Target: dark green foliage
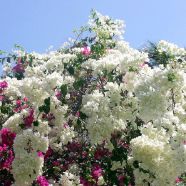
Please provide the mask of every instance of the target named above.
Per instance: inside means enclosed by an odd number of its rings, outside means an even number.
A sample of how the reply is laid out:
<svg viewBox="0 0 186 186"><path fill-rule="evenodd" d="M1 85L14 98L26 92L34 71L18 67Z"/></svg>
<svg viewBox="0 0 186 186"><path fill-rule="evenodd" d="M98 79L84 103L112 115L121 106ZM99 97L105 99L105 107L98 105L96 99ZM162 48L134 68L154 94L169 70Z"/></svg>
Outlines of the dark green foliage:
<svg viewBox="0 0 186 186"><path fill-rule="evenodd" d="M73 86L75 90L79 90L85 83L86 82L85 79L81 78L80 78L74 82L73 85Z"/></svg>
<svg viewBox="0 0 186 186"><path fill-rule="evenodd" d="M168 76L168 81L173 82L176 80L176 75L172 72L173 73L168 73L167 78Z"/></svg>
<svg viewBox="0 0 186 186"><path fill-rule="evenodd" d="M61 92L63 95L64 98L66 96L68 92L68 88L66 84L62 85L60 88Z"/></svg>
<svg viewBox="0 0 186 186"><path fill-rule="evenodd" d="M44 105L40 106L39 109L40 112L45 112L43 113L48 114L50 111L50 97L46 98L44 101Z"/></svg>
<svg viewBox="0 0 186 186"><path fill-rule="evenodd" d="M161 64L165 66L170 63L170 61L174 60L175 58L175 56L169 54L165 51L161 52L159 52L157 48L157 44L155 44L151 42L149 42L149 46L147 50L150 60L151 59L155 60L157 64Z"/></svg>
<svg viewBox="0 0 186 186"><path fill-rule="evenodd" d="M34 127L35 126L39 126L39 124L38 120L37 120L33 122Z"/></svg>

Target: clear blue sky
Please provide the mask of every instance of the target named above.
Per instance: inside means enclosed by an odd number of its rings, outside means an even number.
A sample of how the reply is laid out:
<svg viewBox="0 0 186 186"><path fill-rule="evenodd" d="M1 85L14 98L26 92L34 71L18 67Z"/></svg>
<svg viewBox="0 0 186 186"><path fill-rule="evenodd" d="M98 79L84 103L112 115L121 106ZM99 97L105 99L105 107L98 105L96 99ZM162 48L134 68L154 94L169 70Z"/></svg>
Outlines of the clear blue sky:
<svg viewBox="0 0 186 186"><path fill-rule="evenodd" d="M33 51L44 52L51 44L56 48L60 46L67 38L72 36L72 30L79 27L87 22L90 11L93 8L104 14L111 16L111 17L125 20L126 26L125 40L131 43L131 47L140 48L147 40L156 41L163 39L176 43L181 46L186 46L186 0L0 0L0 49L10 51L15 43L24 46L29 51Z"/></svg>

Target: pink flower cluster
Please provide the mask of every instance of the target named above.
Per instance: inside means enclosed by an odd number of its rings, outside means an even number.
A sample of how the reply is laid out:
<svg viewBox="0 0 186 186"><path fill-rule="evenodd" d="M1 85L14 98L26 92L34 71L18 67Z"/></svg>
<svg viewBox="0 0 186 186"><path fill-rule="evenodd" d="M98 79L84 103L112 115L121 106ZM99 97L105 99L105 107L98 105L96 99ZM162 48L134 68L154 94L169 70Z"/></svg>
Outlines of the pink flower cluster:
<svg viewBox="0 0 186 186"><path fill-rule="evenodd" d="M12 149L10 149L6 144L2 144L4 145L0 146L0 170L5 169L10 170L11 168L12 162L14 159L14 157Z"/></svg>
<svg viewBox="0 0 186 186"><path fill-rule="evenodd" d="M89 56L91 54L91 50L90 47L86 46L81 49L81 54L83 54L85 56Z"/></svg>
<svg viewBox="0 0 186 186"><path fill-rule="evenodd" d="M34 120L34 110L32 109L29 110L29 115L23 119L24 121L25 126L27 127L31 127L32 124Z"/></svg>
<svg viewBox="0 0 186 186"><path fill-rule="evenodd" d="M6 98L5 97L3 94L4 88L5 90L8 86L8 83L5 81L1 81L0 84L0 101L2 101Z"/></svg>
<svg viewBox="0 0 186 186"><path fill-rule="evenodd" d="M38 176L37 179L37 181L36 181L39 186L49 186L49 182L47 180L44 176Z"/></svg>
<svg viewBox="0 0 186 186"><path fill-rule="evenodd" d="M0 89L4 89L8 87L8 83L6 81L2 81L1 83L0 81Z"/></svg>
<svg viewBox="0 0 186 186"><path fill-rule="evenodd" d="M89 182L82 177L80 177L80 183L84 186L92 186L92 183Z"/></svg>
<svg viewBox="0 0 186 186"><path fill-rule="evenodd" d="M175 181L177 184L182 182L183 180L181 178L177 177Z"/></svg>
<svg viewBox="0 0 186 186"><path fill-rule="evenodd" d="M13 142L16 136L16 133L9 131L11 130L7 128L3 128L0 132L0 144L2 145L6 145L10 147L14 146L13 145Z"/></svg>
<svg viewBox="0 0 186 186"><path fill-rule="evenodd" d="M56 90L55 95L56 96L58 100L60 100L62 96L62 93L58 90Z"/></svg>
<svg viewBox="0 0 186 186"><path fill-rule="evenodd" d="M10 170L11 168L12 162L14 158L13 149L12 151L13 142L16 136L16 134L10 131L11 130L7 128L3 128L0 132L0 170L5 169Z"/></svg>
<svg viewBox="0 0 186 186"><path fill-rule="evenodd" d="M99 166L101 165L95 164L94 163L91 174L93 178L97 181L98 181L98 179L101 175L102 177L102 172L103 172L102 168Z"/></svg>
<svg viewBox="0 0 186 186"><path fill-rule="evenodd" d="M53 113L47 113L49 114L43 113L42 115L42 119L48 120L50 122L55 119L55 117Z"/></svg>
<svg viewBox="0 0 186 186"><path fill-rule="evenodd" d="M42 151L38 151L37 153L38 157L43 158L44 158L44 155Z"/></svg>
<svg viewBox="0 0 186 186"><path fill-rule="evenodd" d="M13 67L12 71L15 73L24 73L25 71L24 67L22 63L22 59L20 58L19 58L16 65Z"/></svg>
<svg viewBox="0 0 186 186"><path fill-rule="evenodd" d="M24 109L27 108L28 108L28 102L27 104L28 100L28 99L26 96L25 98L21 99L23 100L19 99L16 101L16 105L14 111L15 112L19 112Z"/></svg>

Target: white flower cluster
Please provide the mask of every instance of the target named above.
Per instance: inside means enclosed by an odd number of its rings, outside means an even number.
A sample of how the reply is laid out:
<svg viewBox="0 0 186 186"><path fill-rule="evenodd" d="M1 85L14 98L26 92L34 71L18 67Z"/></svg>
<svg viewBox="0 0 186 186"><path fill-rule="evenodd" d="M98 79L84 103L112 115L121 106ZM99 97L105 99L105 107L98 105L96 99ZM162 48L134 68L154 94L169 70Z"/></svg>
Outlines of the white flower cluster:
<svg viewBox="0 0 186 186"><path fill-rule="evenodd" d="M68 74L65 77L63 73L64 69L64 63L68 63L73 58L74 60L74 55L68 54L63 55L53 51L52 53L43 55L35 54L32 67L28 66L25 70L24 78L20 80L8 77L4 79L8 84L8 86L4 93L11 100L16 104L16 99L27 97L29 107L15 113L4 122L2 127L11 129L12 132L16 132L16 138L14 144L15 158L12 167L13 168L12 172L14 176L16 185L29 186L36 179L38 175L42 175L42 170L44 161L43 158L38 156L38 151L45 152L49 146L54 149L60 149L64 145L71 141L75 134L73 127L68 127L64 128L64 124L66 123L65 115L68 109L68 105L62 105L55 95L55 89L64 84L71 86L74 81L74 78ZM50 96L50 112L52 117L51 121L44 121L40 112L39 108L44 105L44 101ZM29 117L30 112L29 111L31 107L34 111L33 117L33 121L37 120L39 126L32 124L28 127L24 127L25 118Z"/></svg>
<svg viewBox="0 0 186 186"><path fill-rule="evenodd" d="M120 39L124 38L122 37L124 33L124 22L121 20L114 20L114 21L108 16L104 16L98 12L96 10L93 14L93 18L91 17L89 21L89 24L91 28L97 35L97 39L103 38L104 37L109 38L114 36ZM95 17L96 15L96 21L95 19L94 15Z"/></svg>
<svg viewBox="0 0 186 186"><path fill-rule="evenodd" d="M4 94L12 100L16 101L19 98L27 97L29 101L29 107L34 110L34 120L37 120L38 125L22 128L19 126L23 124L24 119L29 116L29 109L25 108L19 112L12 114L1 126L11 129L17 135L14 142L15 157L12 167L16 185L29 186L35 180L37 176L42 174L43 159L36 154L40 151L45 153L49 145L54 150L58 150L74 138L77 134L71 118L75 106L79 106L77 111L80 111L87 116L84 122L84 127L88 132L88 136L92 145L102 144L105 141L111 150L113 147L110 141L111 135L116 131L125 132L129 123L132 124L134 129L139 129L140 133L138 137L135 136L131 141L131 154L132 160L138 162L140 168L134 168L134 172L136 183L139 186L151 184L153 186L174 186L176 178L186 171L186 148L184 142L186 139L186 78L185 67L179 63L173 66L169 64L165 67L161 65L152 68L143 62L148 62L148 54L141 52L132 48L123 40L119 41L114 39L115 46L105 51L104 55L98 59L96 58L87 58L77 67L82 70L73 69L74 76L65 68L65 65L72 67L72 64L77 58L76 52L79 56L81 50L75 49L69 52L59 52L55 51L47 54L42 54L32 53L33 57L32 66L26 67L23 79L9 78L2 79L8 82L8 87L4 90ZM93 17L89 23L92 30L96 33L97 41L103 42L102 39L111 40L116 36L122 36L123 23L118 20L114 22L108 17L103 16L97 13L97 23ZM160 41L156 47L160 53L165 52L171 56L182 57L186 55L185 49L179 47L165 41ZM79 176L66 171L62 177L61 182L62 185L81 185L79 182ZM77 79L87 75L84 79L88 79L91 73L92 80L88 86L85 84L83 88L76 90L74 83ZM71 104L82 94L81 106ZM41 112L46 109L45 101L50 97L49 112ZM121 165L113 164L113 170L125 165L125 162ZM62 85L68 85L68 90L60 90ZM103 177L100 177L98 181L100 185L104 183ZM136 119L140 119L141 125L136 125ZM59 88L61 94L57 96L55 94ZM92 82L95 81L96 85Z"/></svg>
<svg viewBox="0 0 186 186"><path fill-rule="evenodd" d="M185 80L186 76L184 69L180 68L172 69L169 66L166 68L157 67L153 69L146 66L141 69L138 74L138 82L134 89L136 98L137 96L139 108L138 117L147 123L141 127L141 131L142 135L136 138L131 141L133 159L139 162L140 169L135 170L136 185L144 185L144 180L149 184L162 186L175 185L175 181L176 177L181 175L186 169L185 165L186 163L186 158L184 141L186 137L184 130L186 126L185 119L186 114L185 109Z"/></svg>
<svg viewBox="0 0 186 186"><path fill-rule="evenodd" d="M33 133L33 131L28 129L23 132L23 134L21 134L17 135L15 140L14 142L14 146L15 158L13 162L12 167L13 168L12 172L16 181L15 184L18 186L22 185L23 186L31 185L33 181L37 178L37 176L42 174L42 169L44 160L43 157L39 157L37 153L40 152L46 152L46 151L48 147L48 138L41 136L40 133Z"/></svg>
<svg viewBox="0 0 186 186"><path fill-rule="evenodd" d="M73 174L68 171L65 171L63 175L61 176L60 183L62 186L82 186L84 185L80 184L80 180L79 176L77 176Z"/></svg>
<svg viewBox="0 0 186 186"><path fill-rule="evenodd" d="M115 131L121 131L126 129L127 121L127 120L132 121L134 121L135 117L135 111L137 104L136 106L135 101L133 98L125 100L122 100L122 96L120 94L122 90L122 83L120 86L116 83L109 82L104 88L103 92L96 90L91 94L88 94L83 97L83 103L82 112L84 112L88 117L87 121L86 122L86 127L88 130L90 139L93 144L100 144L105 140L106 140L108 144L112 149L112 145L110 143L111 134Z"/></svg>
<svg viewBox="0 0 186 186"><path fill-rule="evenodd" d="M93 70L93 74L95 75L99 74L103 74L103 71L106 70L109 72L115 70L119 73L118 74L126 73L130 67L137 68L137 69L141 66L139 65L143 63L147 60L148 56L147 53L140 52L130 47L128 43L123 41L120 41L116 42L116 47L107 51L106 55L101 58L97 60L90 59L86 61L82 64L82 67Z"/></svg>
<svg viewBox="0 0 186 186"><path fill-rule="evenodd" d="M170 55L173 56L171 55L179 57L184 56L186 55L186 50L183 48L178 47L176 44L170 43L164 40L162 40L158 42L157 48L160 53L165 52Z"/></svg>

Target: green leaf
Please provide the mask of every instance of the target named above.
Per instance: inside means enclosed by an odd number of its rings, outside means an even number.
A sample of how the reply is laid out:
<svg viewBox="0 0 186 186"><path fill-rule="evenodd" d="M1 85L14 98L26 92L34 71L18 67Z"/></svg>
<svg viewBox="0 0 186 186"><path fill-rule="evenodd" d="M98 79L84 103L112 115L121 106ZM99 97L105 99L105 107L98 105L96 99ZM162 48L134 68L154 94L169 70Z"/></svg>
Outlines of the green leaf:
<svg viewBox="0 0 186 186"><path fill-rule="evenodd" d="M40 112L43 112L43 106L41 106L38 108Z"/></svg>
<svg viewBox="0 0 186 186"><path fill-rule="evenodd" d="M7 114L11 113L12 110L10 105L4 105L0 107L1 113L6 114Z"/></svg>
<svg viewBox="0 0 186 186"><path fill-rule="evenodd" d="M34 121L33 124L35 126L39 126L39 124L38 120L36 121Z"/></svg>
<svg viewBox="0 0 186 186"><path fill-rule="evenodd" d="M7 53L6 52L2 50L0 50L0 55Z"/></svg>
<svg viewBox="0 0 186 186"><path fill-rule="evenodd" d="M71 66L67 69L70 75L74 75L74 70L73 66Z"/></svg>
<svg viewBox="0 0 186 186"><path fill-rule="evenodd" d="M16 45L15 43L14 48L18 49L22 51L25 51L23 47L17 44Z"/></svg>
<svg viewBox="0 0 186 186"><path fill-rule="evenodd" d="M168 81L173 82L176 80L176 75L174 73L170 72L169 74L168 72L167 78L168 76Z"/></svg>
<svg viewBox="0 0 186 186"><path fill-rule="evenodd" d="M138 72L138 69L136 67L130 66L129 67L129 72Z"/></svg>
<svg viewBox="0 0 186 186"><path fill-rule="evenodd" d="M64 97L67 95L68 89L67 85L65 84L63 85L62 85L60 89L61 89L61 93L63 94L63 98Z"/></svg>
<svg viewBox="0 0 186 186"><path fill-rule="evenodd" d="M19 125L21 128L22 129L26 126L22 123L23 124L19 124Z"/></svg>
<svg viewBox="0 0 186 186"><path fill-rule="evenodd" d="M79 119L78 118L77 123L80 127L81 123L81 120Z"/></svg>
<svg viewBox="0 0 186 186"><path fill-rule="evenodd" d="M45 99L44 102L46 106L50 105L50 97L49 97Z"/></svg>
<svg viewBox="0 0 186 186"><path fill-rule="evenodd" d="M82 78L79 79L73 83L73 87L77 90L83 86L86 81Z"/></svg>
<svg viewBox="0 0 186 186"><path fill-rule="evenodd" d="M47 114L50 112L50 97L46 98L44 101L44 105L40 106L39 109L40 112L43 112Z"/></svg>
<svg viewBox="0 0 186 186"><path fill-rule="evenodd" d="M7 57L7 62L10 63L11 62L11 58L9 57Z"/></svg>
<svg viewBox="0 0 186 186"><path fill-rule="evenodd" d="M79 114L80 112L80 116L79 117L83 120L87 118L86 114L84 114L84 113L80 111Z"/></svg>

